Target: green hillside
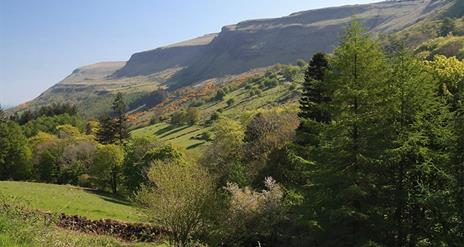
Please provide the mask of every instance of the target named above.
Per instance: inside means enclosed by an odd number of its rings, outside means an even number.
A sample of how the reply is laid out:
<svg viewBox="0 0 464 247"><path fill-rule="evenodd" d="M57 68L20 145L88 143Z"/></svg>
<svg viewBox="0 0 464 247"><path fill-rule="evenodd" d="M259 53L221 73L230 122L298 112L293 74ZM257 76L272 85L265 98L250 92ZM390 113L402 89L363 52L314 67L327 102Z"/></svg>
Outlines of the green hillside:
<svg viewBox="0 0 464 247"><path fill-rule="evenodd" d="M98 193L92 190L73 186L36 183L26 182L0 181L0 194L22 202L31 208L54 213L64 213L70 215L78 215L87 217L91 219L113 219L122 221L135 222L140 220L140 212L126 201L109 196L105 194Z"/></svg>
<svg viewBox="0 0 464 247"><path fill-rule="evenodd" d="M180 146L197 153L209 144L209 139L204 137L209 135L211 116L216 115L238 120L244 122L252 115L261 110L269 109L279 107L283 107L296 110L300 84L303 79L303 71L302 67L287 65L278 65L268 69L264 75L260 76L251 76L244 80L240 80L232 81L219 86L217 90L221 90L225 92L225 97L221 100L212 100L213 95L190 99L182 103L175 111L185 108L193 108L199 111L199 121L193 126L183 125L177 126L171 124L167 121L136 129L131 134L135 137L148 136L155 137L161 141L168 142ZM144 115L152 116L156 114L151 111L144 112ZM172 112L164 112L168 115Z"/></svg>

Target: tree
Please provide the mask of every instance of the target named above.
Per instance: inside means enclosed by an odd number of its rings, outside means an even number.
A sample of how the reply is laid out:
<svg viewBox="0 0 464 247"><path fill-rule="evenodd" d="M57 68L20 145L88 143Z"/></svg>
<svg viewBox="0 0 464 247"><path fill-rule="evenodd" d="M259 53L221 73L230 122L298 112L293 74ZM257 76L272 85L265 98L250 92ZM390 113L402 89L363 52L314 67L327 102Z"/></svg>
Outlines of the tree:
<svg viewBox="0 0 464 247"><path fill-rule="evenodd" d="M125 141L129 136L127 118L126 114L127 108L127 106L124 100L122 92L118 92L113 102L112 108L115 118L114 125L115 137L119 144L123 144Z"/></svg>
<svg viewBox="0 0 464 247"><path fill-rule="evenodd" d="M0 106L0 122L5 122L7 120L6 115L1 105Z"/></svg>
<svg viewBox="0 0 464 247"><path fill-rule="evenodd" d="M297 139L299 144L303 146L308 145L316 145L315 136L317 136L320 130L321 124L327 123L330 119L330 117L326 105L331 101L329 85L325 80L329 69L329 64L325 54L321 53L318 53L313 56L305 73L305 80L303 84L303 91L299 102L300 104L300 111L298 115L300 118L300 125L297 131Z"/></svg>
<svg viewBox="0 0 464 247"><path fill-rule="evenodd" d="M199 110L195 108L189 108L186 113L185 120L187 124L192 125L196 124L199 120L200 116Z"/></svg>
<svg viewBox="0 0 464 247"><path fill-rule="evenodd" d="M231 107L235 102L236 101L232 98L231 98L227 100L226 103L228 107Z"/></svg>
<svg viewBox="0 0 464 247"><path fill-rule="evenodd" d="M298 119L296 114L290 112L268 111L267 112L259 113L250 120L246 127L244 140L245 142L245 151L249 159L266 160L271 153L282 148L291 142L292 142L295 134L295 130L298 125Z"/></svg>
<svg viewBox="0 0 464 247"><path fill-rule="evenodd" d="M313 151L309 157L312 164L311 177L307 180L308 195L318 195L313 201L311 208L314 218L321 229L317 245L328 246L360 246L376 243L379 229L370 226L381 225L378 220L382 218L383 212L377 209L381 202L378 196L378 188L371 186L377 184L379 177L374 168L379 161L385 144L382 134L384 130L381 124L383 107L388 104L387 99L386 66L385 59L379 44L372 39L358 22L354 22L347 30L340 46L335 50L331 66L332 73L330 81L330 86L333 91L330 103L330 122L322 128L322 134L317 134L315 141L317 149ZM323 70L316 70L315 79L323 75ZM338 232L335 237L332 232ZM313 118L321 117L316 114Z"/></svg>
<svg viewBox="0 0 464 247"><path fill-rule="evenodd" d="M10 121L0 122L0 180L12 179L17 180L26 179L30 177L32 168L31 165L31 150L28 144L27 138L24 135L19 125Z"/></svg>
<svg viewBox="0 0 464 247"><path fill-rule="evenodd" d="M384 240L388 245L403 246L416 246L420 241L426 240L433 245L440 245L443 241L442 237L448 234L450 227L447 223L446 209L450 203L445 195L450 186L446 165L448 162L442 152L446 149L445 145L450 135L449 129L444 123L448 122L447 108L436 95L436 82L423 64L405 50L399 50L390 61L391 72L389 83L390 90L389 94L390 102L385 108L384 121L387 127L383 133L385 139L389 144L385 151L384 188L385 215L388 220L385 224L391 226L391 231L386 235L391 237ZM439 216L432 212L443 211Z"/></svg>
<svg viewBox="0 0 464 247"><path fill-rule="evenodd" d="M105 144L111 144L115 143L116 139L116 131L114 121L109 114L104 114L99 120L99 127L96 134L97 135L97 139L100 143Z"/></svg>
<svg viewBox="0 0 464 247"><path fill-rule="evenodd" d="M49 183L57 183L59 174L59 168L57 162L57 158L55 154L54 155L53 150L49 149L50 150L45 150L39 154L38 161L35 165L35 176L38 181Z"/></svg>
<svg viewBox="0 0 464 247"><path fill-rule="evenodd" d="M138 201L143 205L151 222L167 227L170 230L168 234L170 238L176 246L184 246L191 240L211 233L213 223L215 214L219 209L219 205L220 201L215 190L215 185L214 181L204 169L195 165L191 165L179 164L174 161L156 161L153 165L148 174L149 179L153 186L143 185L137 196Z"/></svg>
<svg viewBox="0 0 464 247"><path fill-rule="evenodd" d="M215 101L221 101L223 100L225 95L226 95L225 91L223 89L219 89L216 94L214 98Z"/></svg>
<svg viewBox="0 0 464 247"><path fill-rule="evenodd" d="M442 37L445 37L450 34L454 34L453 33L456 29L456 25L454 20L451 18L447 17L445 18L444 18L439 31L439 35Z"/></svg>
<svg viewBox="0 0 464 247"><path fill-rule="evenodd" d="M100 145L97 150L94 160L93 164L90 169L91 175L95 178L96 182L100 187L104 189L110 187L113 194L117 194L117 189L120 182L121 169L124 159L124 153L121 147L113 144L109 144L107 145Z"/></svg>
<svg viewBox="0 0 464 247"><path fill-rule="evenodd" d="M454 212L456 212L456 227L449 231L455 233L455 243L459 243L464 241L464 154L464 132L462 126L464 126L464 65L464 61L460 61L454 57L448 58L441 56L436 56L433 61L426 62L427 67L438 82L439 87L438 92L445 100L449 110L453 117L451 124L453 135L453 140L446 143L453 143L451 155L451 164L449 168L449 173L455 182L450 187L452 191L453 197Z"/></svg>
<svg viewBox="0 0 464 247"><path fill-rule="evenodd" d="M148 180L147 174L149 169L151 165L151 161L144 159L148 152L152 149L157 145L156 140L154 139L143 137L131 137L128 141L124 148L125 152L125 156L123 168L124 182L127 189L129 193L133 193L140 189L140 185L146 183Z"/></svg>
<svg viewBox="0 0 464 247"><path fill-rule="evenodd" d="M214 139L212 143L205 152L201 159L201 163L205 165L215 175L219 178L219 184L224 185L229 181L237 179L241 180L243 183L243 175L240 171L242 166L241 162L243 158L244 131L240 122L226 118L221 118L214 123L211 130L214 136ZM237 180L232 182L238 182Z"/></svg>

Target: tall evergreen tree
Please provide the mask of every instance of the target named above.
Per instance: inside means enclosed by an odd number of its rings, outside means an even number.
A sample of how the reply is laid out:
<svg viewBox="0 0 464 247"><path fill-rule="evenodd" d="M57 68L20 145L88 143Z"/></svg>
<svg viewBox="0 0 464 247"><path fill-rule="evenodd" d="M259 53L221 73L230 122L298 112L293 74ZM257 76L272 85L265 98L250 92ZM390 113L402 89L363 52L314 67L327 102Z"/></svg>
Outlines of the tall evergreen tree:
<svg viewBox="0 0 464 247"><path fill-rule="evenodd" d="M445 123L448 116L446 107L435 94L436 82L423 64L405 50L400 50L390 61L391 73L389 82L390 90L389 94L390 102L385 108L384 123L391 128L384 132L384 139L389 140L389 146L385 151L384 160L385 168L383 185L384 191L384 201L389 203L383 205L387 219L385 225L389 225L388 238L383 241L390 246L416 246L420 240L426 240L436 247L444 242L441 238L447 234L448 225L443 223L447 221L445 214L436 214L441 210L445 211L449 200L444 196L450 181L446 174L446 166L447 162L444 144L451 134Z"/></svg>
<svg viewBox="0 0 464 247"><path fill-rule="evenodd" d="M114 123L115 137L119 144L123 144L125 141L129 136L127 118L126 114L127 108L127 106L124 100L123 95L123 94L119 92L116 96L113 103L112 108L115 119Z"/></svg>
<svg viewBox="0 0 464 247"><path fill-rule="evenodd" d="M108 114L104 114L99 120L99 127L96 134L97 135L97 139L100 143L105 144L112 144L116 142L116 133L115 124L113 118Z"/></svg>
<svg viewBox="0 0 464 247"><path fill-rule="evenodd" d="M323 230L316 245L321 246L361 246L379 242L379 228L374 228L382 219L382 211L377 209L380 203L379 190L376 186L378 182L378 166L381 152L384 145L383 130L381 123L383 106L387 105L386 66L385 58L379 44L372 39L358 22L354 22L347 30L340 47L336 49L331 65L332 74L330 80L330 84L333 90L330 106L331 114L331 121L324 129L320 137L321 146L313 157L315 168L309 180L310 193L314 196L313 203L314 216Z"/></svg>
<svg viewBox="0 0 464 247"><path fill-rule="evenodd" d="M326 82L325 79L327 75L329 64L325 54L321 53L318 53L313 56L305 73L305 80L303 84L303 91L300 100L300 111L298 115L300 118L300 125L297 131L297 143L303 146L310 145L314 145L317 143L316 138L320 128L320 123L327 123L330 118L328 111L324 106L330 102L330 91Z"/></svg>

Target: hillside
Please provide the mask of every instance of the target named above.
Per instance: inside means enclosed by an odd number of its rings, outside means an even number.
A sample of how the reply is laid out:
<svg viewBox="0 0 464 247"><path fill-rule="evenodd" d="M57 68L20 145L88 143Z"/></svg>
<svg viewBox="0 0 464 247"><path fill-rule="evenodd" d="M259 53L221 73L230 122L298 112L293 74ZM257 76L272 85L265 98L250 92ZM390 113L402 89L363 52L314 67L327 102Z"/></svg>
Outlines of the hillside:
<svg viewBox="0 0 464 247"><path fill-rule="evenodd" d="M168 88L172 91L187 86L200 84L210 80L214 83L226 81L228 77L248 72L254 69L265 67L280 63L285 64L295 63L300 58L306 59L316 52L321 51L329 52L337 45L343 29L354 17L364 23L370 32L388 35L415 25L422 21L432 19L449 8L452 2L444 0L415 0L411 1L389 1L372 4L346 6L298 12L285 17L268 19L246 21L223 27L221 32L204 36L153 50L133 54L127 63L119 62L103 63L82 67L76 70L69 76L43 93L39 97L16 109L35 108L49 103L65 101L76 104L85 117L96 117L108 108L116 92L124 92L129 103L135 102L142 97L151 97L149 93L160 88ZM136 103L130 107L136 110L140 105ZM159 102L151 98L150 102Z"/></svg>
<svg viewBox="0 0 464 247"><path fill-rule="evenodd" d="M140 220L140 215L135 207L131 206L128 202L104 194L98 193L92 190L87 190L83 188L71 186L24 182L0 181L0 194L21 201L31 208L54 213L65 213L71 215L78 215L87 217L91 219L112 219L130 222L135 222Z"/></svg>
<svg viewBox="0 0 464 247"><path fill-rule="evenodd" d="M66 102L77 105L81 110L81 114L87 117L96 116L110 106L113 95L117 92L124 92L127 96L129 100L138 98L148 92L151 92L156 89L169 78L176 69L170 69L147 76L139 76L128 78L123 78L117 79L108 77L113 73L124 66L125 62L104 62L85 66L76 69L68 76L61 81L44 92L34 100L18 107L17 109L21 109L28 108L33 109L37 107L53 103L57 103Z"/></svg>

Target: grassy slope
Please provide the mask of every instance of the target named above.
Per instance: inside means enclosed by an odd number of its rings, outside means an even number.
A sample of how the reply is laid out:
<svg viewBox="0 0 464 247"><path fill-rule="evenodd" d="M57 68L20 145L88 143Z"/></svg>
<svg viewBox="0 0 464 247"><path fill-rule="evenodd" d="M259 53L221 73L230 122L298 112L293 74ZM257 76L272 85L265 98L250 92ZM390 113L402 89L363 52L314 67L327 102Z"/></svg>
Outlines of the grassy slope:
<svg viewBox="0 0 464 247"><path fill-rule="evenodd" d="M141 216L137 209L124 201L116 199L106 195L97 194L90 190L86 190L78 187L61 185L45 184L24 182L0 181L0 193L6 196L13 197L27 204L32 208L57 213L64 213L72 215L78 215L87 217L91 219L104 219L108 218L123 221L134 222L140 220Z"/></svg>

